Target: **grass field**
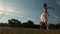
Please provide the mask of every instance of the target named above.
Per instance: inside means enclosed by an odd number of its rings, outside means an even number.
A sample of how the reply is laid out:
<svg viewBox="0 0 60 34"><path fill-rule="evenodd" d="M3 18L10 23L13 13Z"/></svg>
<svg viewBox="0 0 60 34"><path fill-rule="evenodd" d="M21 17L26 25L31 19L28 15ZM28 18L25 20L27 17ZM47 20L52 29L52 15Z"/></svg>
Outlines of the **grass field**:
<svg viewBox="0 0 60 34"><path fill-rule="evenodd" d="M38 29L26 28L22 28L10 27L0 27L0 34L60 34L60 30L51 30L49 29L50 30L42 29Z"/></svg>

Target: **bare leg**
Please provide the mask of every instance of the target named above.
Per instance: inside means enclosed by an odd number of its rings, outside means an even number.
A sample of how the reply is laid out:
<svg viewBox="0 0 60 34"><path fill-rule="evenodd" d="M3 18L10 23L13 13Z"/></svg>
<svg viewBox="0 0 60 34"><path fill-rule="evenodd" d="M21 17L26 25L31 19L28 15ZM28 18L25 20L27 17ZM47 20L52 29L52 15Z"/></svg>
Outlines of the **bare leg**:
<svg viewBox="0 0 60 34"><path fill-rule="evenodd" d="M41 25L41 29L45 29L46 27L44 22L42 22Z"/></svg>
<svg viewBox="0 0 60 34"><path fill-rule="evenodd" d="M42 22L39 24L41 24L40 27L41 30L42 28Z"/></svg>
<svg viewBox="0 0 60 34"><path fill-rule="evenodd" d="M46 28L48 31L48 26L47 21L45 22Z"/></svg>
<svg viewBox="0 0 60 34"><path fill-rule="evenodd" d="M48 29L48 24L46 24L47 26L47 31Z"/></svg>
<svg viewBox="0 0 60 34"><path fill-rule="evenodd" d="M40 29L42 29L42 23L40 26Z"/></svg>

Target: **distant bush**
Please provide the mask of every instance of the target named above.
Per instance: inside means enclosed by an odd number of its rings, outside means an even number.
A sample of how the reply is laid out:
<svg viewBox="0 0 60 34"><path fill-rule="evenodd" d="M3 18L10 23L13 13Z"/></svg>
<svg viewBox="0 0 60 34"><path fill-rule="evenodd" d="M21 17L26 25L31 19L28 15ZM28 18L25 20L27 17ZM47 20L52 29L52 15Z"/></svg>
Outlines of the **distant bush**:
<svg viewBox="0 0 60 34"><path fill-rule="evenodd" d="M5 26L14 27L18 27L29 28L34 28L39 29L41 24L40 25L34 24L34 22L30 20L26 21L28 22L20 23L22 22L16 19L10 19L9 18L8 23L0 23L0 26ZM60 29L60 23L56 24L49 24L49 29Z"/></svg>

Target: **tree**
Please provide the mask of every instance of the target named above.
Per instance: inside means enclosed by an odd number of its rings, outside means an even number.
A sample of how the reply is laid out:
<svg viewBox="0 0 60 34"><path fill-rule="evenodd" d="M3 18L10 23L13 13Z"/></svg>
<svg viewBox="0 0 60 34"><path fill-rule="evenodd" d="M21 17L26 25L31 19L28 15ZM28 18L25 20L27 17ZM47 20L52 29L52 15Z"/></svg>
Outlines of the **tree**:
<svg viewBox="0 0 60 34"><path fill-rule="evenodd" d="M34 28L37 29L41 28L40 27L40 25L34 24Z"/></svg>
<svg viewBox="0 0 60 34"><path fill-rule="evenodd" d="M22 25L22 27L31 28L35 27L34 26L34 21L33 23L30 19L28 22L24 22Z"/></svg>
<svg viewBox="0 0 60 34"><path fill-rule="evenodd" d="M20 27L21 26L21 22L19 20L15 19L10 19L12 20L8 20L8 22L9 26Z"/></svg>
<svg viewBox="0 0 60 34"><path fill-rule="evenodd" d="M0 26L8 26L8 24L6 23L0 23Z"/></svg>
<svg viewBox="0 0 60 34"><path fill-rule="evenodd" d="M27 22L24 22L22 25L22 27L27 28L28 24L27 26Z"/></svg>
<svg viewBox="0 0 60 34"><path fill-rule="evenodd" d="M27 23L28 27L30 28L34 27L34 21L33 23L30 19Z"/></svg>

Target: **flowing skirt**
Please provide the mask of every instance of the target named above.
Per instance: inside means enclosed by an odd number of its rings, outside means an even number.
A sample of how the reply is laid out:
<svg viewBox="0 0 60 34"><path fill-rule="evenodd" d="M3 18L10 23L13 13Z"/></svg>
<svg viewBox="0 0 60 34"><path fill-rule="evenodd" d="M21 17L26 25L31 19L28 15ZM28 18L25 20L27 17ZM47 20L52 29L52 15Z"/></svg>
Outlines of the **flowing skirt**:
<svg viewBox="0 0 60 34"><path fill-rule="evenodd" d="M42 13L42 15L40 17L41 21L45 23L47 20L47 14L46 13Z"/></svg>

